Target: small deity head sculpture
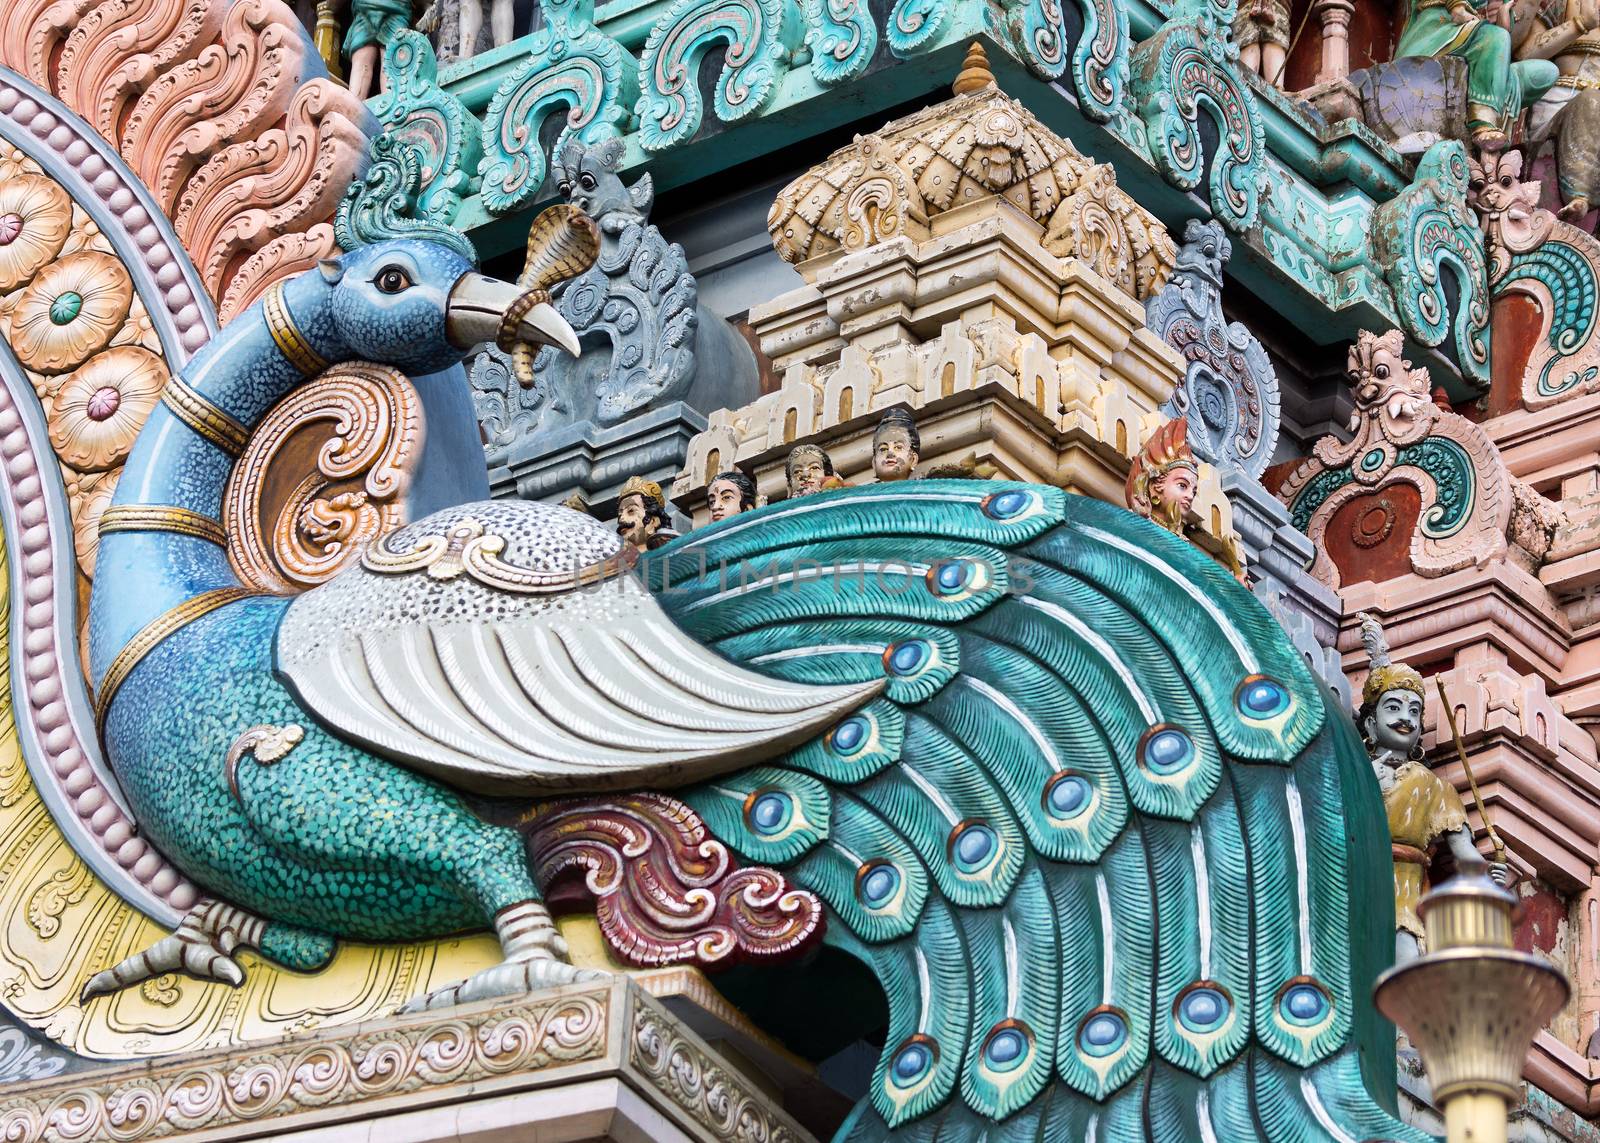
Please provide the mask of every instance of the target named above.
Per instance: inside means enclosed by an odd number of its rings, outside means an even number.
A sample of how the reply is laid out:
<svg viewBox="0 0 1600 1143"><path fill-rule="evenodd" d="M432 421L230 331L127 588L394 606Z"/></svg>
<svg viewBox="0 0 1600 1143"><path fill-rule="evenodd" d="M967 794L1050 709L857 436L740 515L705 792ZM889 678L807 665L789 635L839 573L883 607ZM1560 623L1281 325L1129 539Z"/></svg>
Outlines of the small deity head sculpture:
<svg viewBox="0 0 1600 1143"><path fill-rule="evenodd" d="M1410 421L1431 404L1431 387L1428 371L1424 368L1413 369L1403 355L1404 337L1398 329L1378 335L1362 329L1349 352L1347 366L1348 377L1358 409L1363 412L1380 412L1393 421Z"/></svg>
<svg viewBox="0 0 1600 1143"><path fill-rule="evenodd" d="M877 480L886 482L909 479L919 461L920 437L911 414L903 409L895 408L887 411L878 424L873 437L873 469Z"/></svg>
<svg viewBox="0 0 1600 1143"><path fill-rule="evenodd" d="M1125 490L1128 507L1167 530L1182 537L1184 516L1192 506L1198 489L1198 462L1187 443L1187 420L1179 418L1165 422L1148 440L1130 467Z"/></svg>
<svg viewBox="0 0 1600 1143"><path fill-rule="evenodd" d="M1362 703L1357 712L1358 726L1372 756L1396 767L1407 759L1420 759L1424 697L1424 684L1420 673L1407 665L1392 663L1382 627L1373 615L1363 612L1360 617L1363 640L1371 666L1362 694Z"/></svg>
<svg viewBox="0 0 1600 1143"><path fill-rule="evenodd" d="M739 470L728 470L717 475L708 485L708 502L712 521L717 522L756 507L757 491L752 479Z"/></svg>
<svg viewBox="0 0 1600 1143"><path fill-rule="evenodd" d="M625 186L617 173L621 165L624 152L620 139L608 139L592 146L574 138L568 141L552 159L551 176L564 198L597 222L610 218L616 221L641 221L647 217L653 202L653 184L648 173L631 187Z"/></svg>
<svg viewBox="0 0 1600 1143"><path fill-rule="evenodd" d="M817 445L803 444L792 449L787 459L785 471L789 498L796 498L821 491L829 485L829 479L835 476L832 461L827 452Z"/></svg>
<svg viewBox="0 0 1600 1143"><path fill-rule="evenodd" d="M669 522L665 498L658 483L634 475L623 485L618 502L617 531L625 542L641 550L649 550L660 531L668 526Z"/></svg>

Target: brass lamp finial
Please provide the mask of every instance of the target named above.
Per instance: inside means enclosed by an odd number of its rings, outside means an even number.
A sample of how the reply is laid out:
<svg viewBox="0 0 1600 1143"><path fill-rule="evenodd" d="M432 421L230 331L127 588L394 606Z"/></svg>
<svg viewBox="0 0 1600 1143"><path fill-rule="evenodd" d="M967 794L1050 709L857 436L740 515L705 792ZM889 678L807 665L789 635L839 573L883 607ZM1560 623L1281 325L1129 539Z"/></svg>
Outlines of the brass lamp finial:
<svg viewBox="0 0 1600 1143"><path fill-rule="evenodd" d="M1418 908L1426 924L1429 953L1383 974L1374 988L1378 1010L1402 1028L1421 1054L1435 1100L1444 1115L1449 1143L1506 1143L1508 1109L1519 1097L1522 1066L1533 1037L1566 1002L1571 988L1563 974L1544 959L1513 949L1512 914L1516 897L1481 873L1460 875L1431 891Z"/></svg>
<svg viewBox="0 0 1600 1143"><path fill-rule="evenodd" d="M952 85L953 94L959 96L996 86L996 80L989 68L985 51L980 42L974 41L969 48L962 67Z"/></svg>

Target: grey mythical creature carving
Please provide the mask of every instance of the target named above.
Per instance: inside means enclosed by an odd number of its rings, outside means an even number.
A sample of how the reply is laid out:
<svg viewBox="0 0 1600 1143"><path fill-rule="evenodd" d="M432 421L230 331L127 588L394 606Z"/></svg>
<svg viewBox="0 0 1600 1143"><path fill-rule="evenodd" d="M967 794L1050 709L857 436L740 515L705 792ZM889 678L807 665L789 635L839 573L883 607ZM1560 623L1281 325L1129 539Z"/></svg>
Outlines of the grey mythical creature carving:
<svg viewBox="0 0 1600 1143"><path fill-rule="evenodd" d="M1222 270L1231 254L1231 245L1219 223L1189 220L1170 280L1146 305L1147 325L1187 360L1186 376L1164 412L1187 420L1189 445L1201 459L1221 467L1236 468L1257 479L1269 463L1278 437L1280 400L1276 375L1260 343L1240 322L1226 322L1221 305Z"/></svg>
<svg viewBox="0 0 1600 1143"><path fill-rule="evenodd" d="M682 401L701 412L745 404L759 396L758 369L753 354L734 329L699 303L699 291L683 250L648 222L655 194L648 173L630 187L618 175L624 149L617 139L590 145L569 141L552 160L552 178L566 199L599 223L602 249L594 266L556 291L555 307L577 332L584 350L580 358L542 350L533 361L531 384L515 385L516 371L499 351L489 351L472 372L478 409L493 444L505 444L520 436L585 422L608 427L647 410Z"/></svg>

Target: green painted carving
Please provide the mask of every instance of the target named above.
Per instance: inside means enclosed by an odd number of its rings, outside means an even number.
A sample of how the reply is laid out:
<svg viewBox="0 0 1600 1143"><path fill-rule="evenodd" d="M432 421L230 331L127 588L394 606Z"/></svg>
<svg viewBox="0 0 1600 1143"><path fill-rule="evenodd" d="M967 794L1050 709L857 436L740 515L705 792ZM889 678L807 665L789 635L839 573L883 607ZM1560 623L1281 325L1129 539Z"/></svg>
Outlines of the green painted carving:
<svg viewBox="0 0 1600 1143"><path fill-rule="evenodd" d="M1317 475L1300 493L1290 505L1291 521L1296 529L1303 533L1307 531L1312 517L1320 506L1337 490L1352 480L1353 476L1349 465L1341 468L1328 469Z"/></svg>
<svg viewBox="0 0 1600 1143"><path fill-rule="evenodd" d="M1238 50L1231 35L1232 5L1203 0L1177 0L1171 17L1153 37L1138 46L1132 61L1132 86L1138 112L1146 124L1149 147L1159 170L1169 183L1189 191L1199 187L1208 161L1197 120L1202 112L1210 116L1216 126L1217 152L1210 160L1211 173L1207 193L1214 215L1230 229L1241 233L1256 224L1265 169L1265 134L1256 98L1237 73Z"/></svg>
<svg viewBox="0 0 1600 1143"><path fill-rule="evenodd" d="M420 213L437 222L451 223L463 199L477 190L477 169L481 155L480 126L460 100L442 90L437 83L437 64L432 47L423 34L408 29L397 34L386 49L384 63L387 90L369 104L388 134L415 148L419 157L421 189L415 200Z"/></svg>
<svg viewBox="0 0 1600 1143"><path fill-rule="evenodd" d="M1504 275L1495 282L1494 291L1497 297L1519 283L1537 283L1551 298L1551 324L1546 341L1553 352L1535 380L1535 391L1539 397L1555 397L1593 381L1600 372L1600 368L1588 363L1581 369L1569 367L1570 358L1585 348L1595 334L1597 305L1600 301L1600 287L1589 259L1573 245L1549 238L1532 252L1513 255Z"/></svg>
<svg viewBox="0 0 1600 1143"><path fill-rule="evenodd" d="M901 59L923 51L939 40L950 22L957 0L896 0L886 28L886 38L892 52Z"/></svg>
<svg viewBox="0 0 1600 1143"><path fill-rule="evenodd" d="M446 247L471 262L478 260L471 240L422 206L428 190L439 190L438 179L424 179L425 163L438 152L426 147L414 134L398 135L385 132L372 139L369 151L370 160L367 170L347 188L334 218L334 235L340 247L346 251L395 238L423 238Z"/></svg>
<svg viewBox="0 0 1600 1143"><path fill-rule="evenodd" d="M1412 466L1424 472L1435 482L1437 500L1421 517L1420 528L1424 535L1434 539L1445 539L1458 533L1470 519L1475 503L1476 481L1471 458L1459 444L1447 438L1432 436L1397 450L1395 466Z"/></svg>
<svg viewBox="0 0 1600 1143"><path fill-rule="evenodd" d="M1061 0L1009 0L1004 5L1004 25L1021 57L1034 73L1047 80L1057 80L1070 71L1081 112L1098 123L1110 120L1121 106L1129 77L1130 39L1127 6L1110 0L1070 0L1077 9L1078 21L1068 21Z"/></svg>
<svg viewBox="0 0 1600 1143"><path fill-rule="evenodd" d="M1404 191L1375 209L1372 230L1373 259L1384 266L1404 331L1420 345L1445 348L1468 383L1484 390L1489 382L1489 292L1483 237L1466 205L1469 171L1465 146L1454 140L1437 143L1420 159L1414 180ZM1444 274L1451 273L1458 299L1452 312Z"/></svg>
<svg viewBox="0 0 1600 1143"><path fill-rule="evenodd" d="M793 0L677 0L654 25L640 61L636 112L640 125L640 143L647 152L658 152L690 140L702 126L704 107L697 79L703 58L720 42L726 49L723 66L714 84L713 108L717 119L727 124L759 114L773 98L793 54L802 42L805 21Z"/></svg>
<svg viewBox="0 0 1600 1143"><path fill-rule="evenodd" d="M1381 470L1386 473L1394 468L1413 467L1427 474L1435 485L1437 499L1422 516L1420 527L1423 534L1433 539L1446 539L1460 531L1470 519L1475 502L1476 484L1471 458L1461 446L1448 438L1431 436L1395 451L1393 465L1386 466L1389 454L1382 448L1374 448L1357 462L1365 475L1364 483L1376 480L1370 474ZM1323 470L1305 486L1290 505L1292 524L1304 533L1317 510L1336 490L1356 479L1350 466Z"/></svg>
<svg viewBox="0 0 1600 1143"><path fill-rule="evenodd" d="M555 144L557 149L574 136L589 144L620 135L628 128L629 110L639 92L633 60L617 42L594 28L594 0L540 0L544 26L528 42L528 57L497 89L486 112L483 129L482 200L487 210L506 214L535 200L549 171L540 132L549 116L563 114L566 123Z"/></svg>
<svg viewBox="0 0 1600 1143"><path fill-rule="evenodd" d="M806 0L805 13L807 22L806 43L811 52L810 68L818 82L825 85L837 84L858 77L871 61L878 45L877 23L866 0Z"/></svg>

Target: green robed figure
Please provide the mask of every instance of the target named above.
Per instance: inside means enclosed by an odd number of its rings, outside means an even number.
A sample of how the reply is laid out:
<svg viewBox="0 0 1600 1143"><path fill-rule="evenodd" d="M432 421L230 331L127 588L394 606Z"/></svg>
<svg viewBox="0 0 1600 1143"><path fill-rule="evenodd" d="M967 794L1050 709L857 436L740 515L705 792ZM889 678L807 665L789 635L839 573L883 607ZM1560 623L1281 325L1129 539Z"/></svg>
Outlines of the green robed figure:
<svg viewBox="0 0 1600 1143"><path fill-rule="evenodd" d="M1510 123L1523 108L1534 103L1557 82L1558 68L1543 59L1512 62L1511 7L1500 0L1487 0L1479 5L1468 0L1409 0L1408 18L1395 53L1396 57L1427 57L1458 56L1468 63L1468 124L1472 142L1482 150L1497 151L1507 146Z"/></svg>

